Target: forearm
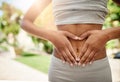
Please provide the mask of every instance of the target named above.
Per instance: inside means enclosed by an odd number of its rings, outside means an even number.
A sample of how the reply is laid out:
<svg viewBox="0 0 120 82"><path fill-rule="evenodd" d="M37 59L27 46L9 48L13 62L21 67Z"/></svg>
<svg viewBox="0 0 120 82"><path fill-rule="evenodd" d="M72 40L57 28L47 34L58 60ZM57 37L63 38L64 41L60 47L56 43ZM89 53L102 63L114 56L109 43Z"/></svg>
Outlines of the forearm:
<svg viewBox="0 0 120 82"><path fill-rule="evenodd" d="M116 39L120 38L120 27L112 27L114 28L105 29L104 31L107 35L109 39L109 40Z"/></svg>
<svg viewBox="0 0 120 82"><path fill-rule="evenodd" d="M49 40L51 38L47 35L49 35L49 31L50 31L52 30L41 29L39 28L31 22L27 20L23 20L21 24L21 26L24 30L33 35L38 37L39 38L46 39L44 40Z"/></svg>

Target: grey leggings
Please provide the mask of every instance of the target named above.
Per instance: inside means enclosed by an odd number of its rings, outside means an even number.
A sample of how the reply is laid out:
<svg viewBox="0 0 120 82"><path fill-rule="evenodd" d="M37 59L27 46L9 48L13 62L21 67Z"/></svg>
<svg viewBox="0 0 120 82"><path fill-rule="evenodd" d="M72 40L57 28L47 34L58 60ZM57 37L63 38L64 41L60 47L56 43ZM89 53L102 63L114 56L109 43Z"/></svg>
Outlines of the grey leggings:
<svg viewBox="0 0 120 82"><path fill-rule="evenodd" d="M57 58L53 55L51 59L51 62L49 70L49 82L112 82L111 73L111 72L109 64L108 59L107 57L99 60L94 61L94 63L90 65L84 66L86 67L78 66L76 65L72 67L67 63L63 64L61 60Z"/></svg>

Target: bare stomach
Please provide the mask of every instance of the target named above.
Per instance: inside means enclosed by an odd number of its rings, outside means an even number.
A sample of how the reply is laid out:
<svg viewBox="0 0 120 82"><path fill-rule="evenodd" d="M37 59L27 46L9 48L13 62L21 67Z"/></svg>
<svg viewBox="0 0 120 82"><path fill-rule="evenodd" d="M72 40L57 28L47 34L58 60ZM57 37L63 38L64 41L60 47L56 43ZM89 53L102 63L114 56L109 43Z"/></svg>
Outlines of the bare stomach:
<svg viewBox="0 0 120 82"><path fill-rule="evenodd" d="M102 25L100 24L70 24L72 25L68 24L66 25L58 25L57 28L58 30L67 31L78 36L82 35L81 34L91 30L101 30L102 29ZM76 55L80 54L82 47L87 39L80 41L75 40L71 39L69 39L70 42L76 54ZM101 59L105 57L106 57L106 51L104 47L102 50L97 53L94 59L96 60ZM58 58L60 59L60 54L57 53L55 49L54 50L54 55Z"/></svg>

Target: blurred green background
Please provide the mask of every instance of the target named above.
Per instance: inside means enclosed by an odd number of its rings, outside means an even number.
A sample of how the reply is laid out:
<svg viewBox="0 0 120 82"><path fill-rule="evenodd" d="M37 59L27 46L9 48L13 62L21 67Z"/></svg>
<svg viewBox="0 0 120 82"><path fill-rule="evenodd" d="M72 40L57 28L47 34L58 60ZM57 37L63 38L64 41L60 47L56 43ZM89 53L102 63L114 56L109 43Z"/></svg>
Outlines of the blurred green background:
<svg viewBox="0 0 120 82"><path fill-rule="evenodd" d="M53 50L53 46L51 42L37 38L28 34L21 29L20 27L20 23L24 15L24 14L30 6L34 0L25 0L27 1L23 0L1 0L0 3L0 53L4 53L7 52L11 53L11 58L13 58L17 61L21 62L28 65L45 73L48 73L48 69L50 61L50 56ZM120 7L118 7L114 2L113 4L112 0L109 0L108 5L109 12L107 16L104 24L103 29L112 28L119 26L120 26ZM50 4L38 17L35 21L35 24L40 27L44 27L47 29L56 30L56 28L53 21L54 21L54 18L52 14L52 4ZM111 50L110 56L116 52L112 51L116 49L118 52L120 48L120 39L116 39L118 40L113 40L108 42L106 46L107 50ZM45 28L41 28L39 29L43 29ZM20 1L20 3L18 2Z"/></svg>

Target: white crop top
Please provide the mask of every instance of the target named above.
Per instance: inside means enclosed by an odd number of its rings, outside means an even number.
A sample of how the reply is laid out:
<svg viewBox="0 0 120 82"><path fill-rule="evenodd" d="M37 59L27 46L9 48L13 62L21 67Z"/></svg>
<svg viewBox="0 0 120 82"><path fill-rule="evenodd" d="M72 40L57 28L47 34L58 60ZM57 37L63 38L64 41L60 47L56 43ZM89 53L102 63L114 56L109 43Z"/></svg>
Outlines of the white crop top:
<svg viewBox="0 0 120 82"><path fill-rule="evenodd" d="M105 17L106 16L108 11L107 6L107 1L109 0L52 0L53 8L53 14L55 18L55 23L56 25L67 24L74 24L87 23L102 24L104 23Z"/></svg>

